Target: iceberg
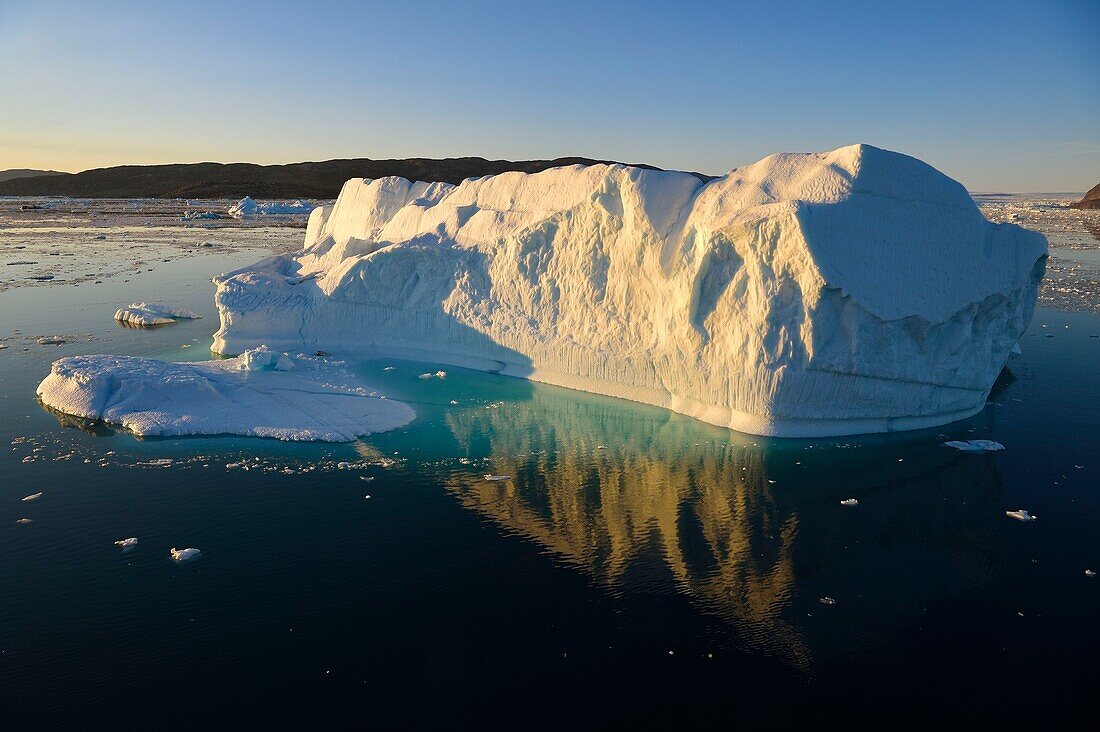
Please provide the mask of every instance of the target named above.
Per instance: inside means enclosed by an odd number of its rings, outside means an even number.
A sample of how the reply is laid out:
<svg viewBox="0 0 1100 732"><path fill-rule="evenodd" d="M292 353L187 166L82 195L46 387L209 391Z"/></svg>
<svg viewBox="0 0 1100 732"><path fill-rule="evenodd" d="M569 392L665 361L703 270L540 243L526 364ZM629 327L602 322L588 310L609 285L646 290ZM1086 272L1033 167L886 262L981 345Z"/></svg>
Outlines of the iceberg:
<svg viewBox="0 0 1100 732"><path fill-rule="evenodd" d="M306 201L296 200L284 203L278 202L259 203L247 196L233 205L226 211L230 217L241 219L255 216L309 214L314 207Z"/></svg>
<svg viewBox="0 0 1100 732"><path fill-rule="evenodd" d="M173 323L180 319L199 319L203 317L190 311L169 307L164 305L141 302L136 302L128 306L117 310L114 319L125 324L141 327L148 327Z"/></svg>
<svg viewBox="0 0 1100 732"><path fill-rule="evenodd" d="M412 408L374 393L351 374L329 361L309 356L290 357L262 347L230 359L191 363L172 363L146 358L100 355L67 357L56 361L37 391L43 404L62 413L117 424L140 436L168 436L234 434L297 441L350 441L367 434L389 430L405 425L415 416Z"/></svg>
<svg viewBox="0 0 1100 732"><path fill-rule="evenodd" d="M398 177L348 180L334 205L315 208L309 217L303 251L274 257L215 278L220 323L213 349L229 356L268 342L272 347L425 361L479 369L647 403L743 432L790 437L834 436L932 427L968 417L983 409L988 393L1031 319L1048 252L1045 237L1012 224L987 222L962 185L915 158L863 144L823 153L776 154L706 183L691 174L614 165L568 166L531 174L512 172L450 184L413 182Z"/></svg>

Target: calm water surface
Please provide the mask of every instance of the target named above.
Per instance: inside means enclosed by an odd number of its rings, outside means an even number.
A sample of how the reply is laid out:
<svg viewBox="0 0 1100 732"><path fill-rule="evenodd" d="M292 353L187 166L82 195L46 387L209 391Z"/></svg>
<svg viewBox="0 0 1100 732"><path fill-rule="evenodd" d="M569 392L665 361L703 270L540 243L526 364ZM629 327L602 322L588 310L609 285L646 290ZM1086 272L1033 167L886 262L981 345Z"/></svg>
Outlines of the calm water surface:
<svg viewBox="0 0 1100 732"><path fill-rule="evenodd" d="M921 433L835 440L774 440L743 436L641 405L452 368L444 381L415 378L435 365L388 361L355 364L383 392L411 402L419 416L409 427L345 445L291 444L233 437L144 440L97 425L54 416L37 404L33 391L55 358L82 353L136 354L178 360L206 358L216 322L209 276L257 257L239 252L174 262L129 283L16 289L0 295L0 509L0 719L12 727L363 726L409 722L592 726L653 720L783 723L961 716L983 720L1054 720L1092 706L1100 647L1100 579L1084 575L1100 568L1099 429L1100 316L1041 310L986 411L969 421ZM206 318L154 330L123 329L110 319L117 306L149 297L205 313ZM1008 446L1001 454L962 454L940 445L950 439L991 438ZM171 547L200 547L203 558L180 566L167 557ZM1004 511L1024 507L1041 518L1032 524L1012 521ZM137 549L123 553L113 541L137 535ZM37 345L48 334L66 338L61 346ZM511 481L486 482L485 473L511 475Z"/></svg>

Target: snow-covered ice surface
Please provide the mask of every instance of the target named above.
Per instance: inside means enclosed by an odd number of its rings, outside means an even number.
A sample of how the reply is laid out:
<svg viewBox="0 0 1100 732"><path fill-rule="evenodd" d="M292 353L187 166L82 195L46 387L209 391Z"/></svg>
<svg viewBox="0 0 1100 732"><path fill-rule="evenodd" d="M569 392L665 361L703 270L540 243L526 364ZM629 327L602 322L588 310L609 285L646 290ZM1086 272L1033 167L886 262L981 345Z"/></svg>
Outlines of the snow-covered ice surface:
<svg viewBox="0 0 1100 732"><path fill-rule="evenodd" d="M115 320L140 327L147 327L172 323L179 319L197 319L202 317L187 310L156 303L135 302L128 306L117 310L114 317Z"/></svg>
<svg viewBox="0 0 1100 732"><path fill-rule="evenodd" d="M321 358L305 356L291 357L260 348L232 359L192 363L173 363L145 358L99 355L66 357L55 362L37 390L43 404L65 414L117 424L140 436L164 436L233 434L299 441L351 441L362 435L393 429L408 423L414 416L413 410L401 402L384 399L339 366Z"/></svg>
<svg viewBox="0 0 1100 732"><path fill-rule="evenodd" d="M839 435L921 428L962 419L983 409L990 388L1031 317L1048 250L1043 236L1011 224L990 224L961 185L914 158L858 144L825 154L775 154L704 185L695 176L616 165L572 166L535 174L509 173L450 185L391 178L348 181L335 204L311 213L303 252L272 258L215 279L221 324L214 350L229 355L257 346L403 357L476 368L644 402L746 432L782 436Z"/></svg>

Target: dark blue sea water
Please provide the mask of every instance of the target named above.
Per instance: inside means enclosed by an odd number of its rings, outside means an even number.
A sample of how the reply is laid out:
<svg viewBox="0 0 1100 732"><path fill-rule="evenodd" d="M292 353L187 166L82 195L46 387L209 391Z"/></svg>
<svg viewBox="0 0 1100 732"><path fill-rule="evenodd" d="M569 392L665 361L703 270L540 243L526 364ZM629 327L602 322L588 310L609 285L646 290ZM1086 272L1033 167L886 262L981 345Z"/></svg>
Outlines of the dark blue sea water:
<svg viewBox="0 0 1100 732"><path fill-rule="evenodd" d="M937 718L1050 723L1082 710L1091 716L1100 663L1100 580L1084 570L1100 571L1100 387L1100 317L1041 310L986 410L971 420L925 432L835 440L774 440L735 434L650 407L450 367L445 380L415 378L435 365L387 361L355 364L379 389L413 404L419 417L406 428L345 445L291 444L233 437L148 440L51 414L35 402L35 387L56 357L96 352L203 359L216 325L209 275L256 257L248 253L173 262L130 283L15 289L0 295L0 501L0 719L6 728L333 727L485 724L592 727L626 723L827 724ZM207 318L149 331L118 327L110 318L117 307L147 297L204 312ZM999 440L1005 452L965 454L941 446L950 438ZM202 558L184 565L169 560L170 547L200 547ZM1004 516L1019 507L1040 517L1030 524ZM112 543L131 535L141 543L126 553ZM67 338L59 347L36 344L44 334ZM510 475L509 481L486 482L485 473Z"/></svg>

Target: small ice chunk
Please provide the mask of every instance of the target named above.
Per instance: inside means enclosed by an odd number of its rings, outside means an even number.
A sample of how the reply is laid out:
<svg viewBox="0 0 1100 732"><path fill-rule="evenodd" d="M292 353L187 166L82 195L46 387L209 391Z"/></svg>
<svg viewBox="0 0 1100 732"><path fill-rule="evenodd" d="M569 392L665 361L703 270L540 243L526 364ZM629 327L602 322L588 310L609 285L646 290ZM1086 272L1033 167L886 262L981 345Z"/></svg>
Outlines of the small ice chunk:
<svg viewBox="0 0 1100 732"><path fill-rule="evenodd" d="M285 354L281 354L270 349L265 344L253 349L244 351L238 358L239 362L238 370L247 371L288 371L295 367L294 361Z"/></svg>
<svg viewBox="0 0 1100 732"><path fill-rule="evenodd" d="M130 306L118 309L115 314L114 320L139 327L148 327L173 323L180 319L199 319L203 317L189 311L156 303L134 302Z"/></svg>
<svg viewBox="0 0 1100 732"><path fill-rule="evenodd" d="M42 496L44 492L39 492L26 496L20 500L23 502L28 502L36 500Z"/></svg>
<svg viewBox="0 0 1100 732"><path fill-rule="evenodd" d="M34 521L32 520L34 519L26 518L19 518L16 523L19 524L28 524Z"/></svg>
<svg viewBox="0 0 1100 732"><path fill-rule="evenodd" d="M1096 576L1096 572L1090 569L1085 569L1085 576L1088 577L1094 577Z"/></svg>
<svg viewBox="0 0 1100 732"><path fill-rule="evenodd" d="M176 561L181 562L191 560L199 557L202 553L199 549L191 547L182 549L176 549L174 546L170 551L171 558Z"/></svg>
<svg viewBox="0 0 1100 732"><path fill-rule="evenodd" d="M118 540L114 542L115 545L125 549L134 547L138 545L138 538L134 537L130 537L124 539Z"/></svg>
<svg viewBox="0 0 1100 732"><path fill-rule="evenodd" d="M943 443L944 445L961 451L970 452L995 451L1001 451L1005 449L1004 445L996 441L979 439L978 440L958 441L948 441Z"/></svg>
<svg viewBox="0 0 1100 732"><path fill-rule="evenodd" d="M1028 510L1024 509L1018 509L1013 511L1006 511L1006 516L1013 518L1020 521L1028 522L1037 520L1038 517L1030 514Z"/></svg>
<svg viewBox="0 0 1100 732"><path fill-rule="evenodd" d="M487 481L493 482L510 480L512 476L506 475L485 474L483 477Z"/></svg>
<svg viewBox="0 0 1100 732"><path fill-rule="evenodd" d="M360 480L364 481L369 482L374 480L374 476L360 476Z"/></svg>
<svg viewBox="0 0 1100 732"><path fill-rule="evenodd" d="M845 506L859 506L859 501L855 498L849 498L840 501L840 505Z"/></svg>
<svg viewBox="0 0 1100 732"><path fill-rule="evenodd" d="M396 369L396 367L392 366L388 366L382 369L384 370L382 371L387 372L392 371Z"/></svg>
<svg viewBox="0 0 1100 732"><path fill-rule="evenodd" d="M837 601L833 598L828 596L822 596L819 600L820 603L826 605L835 605Z"/></svg>

